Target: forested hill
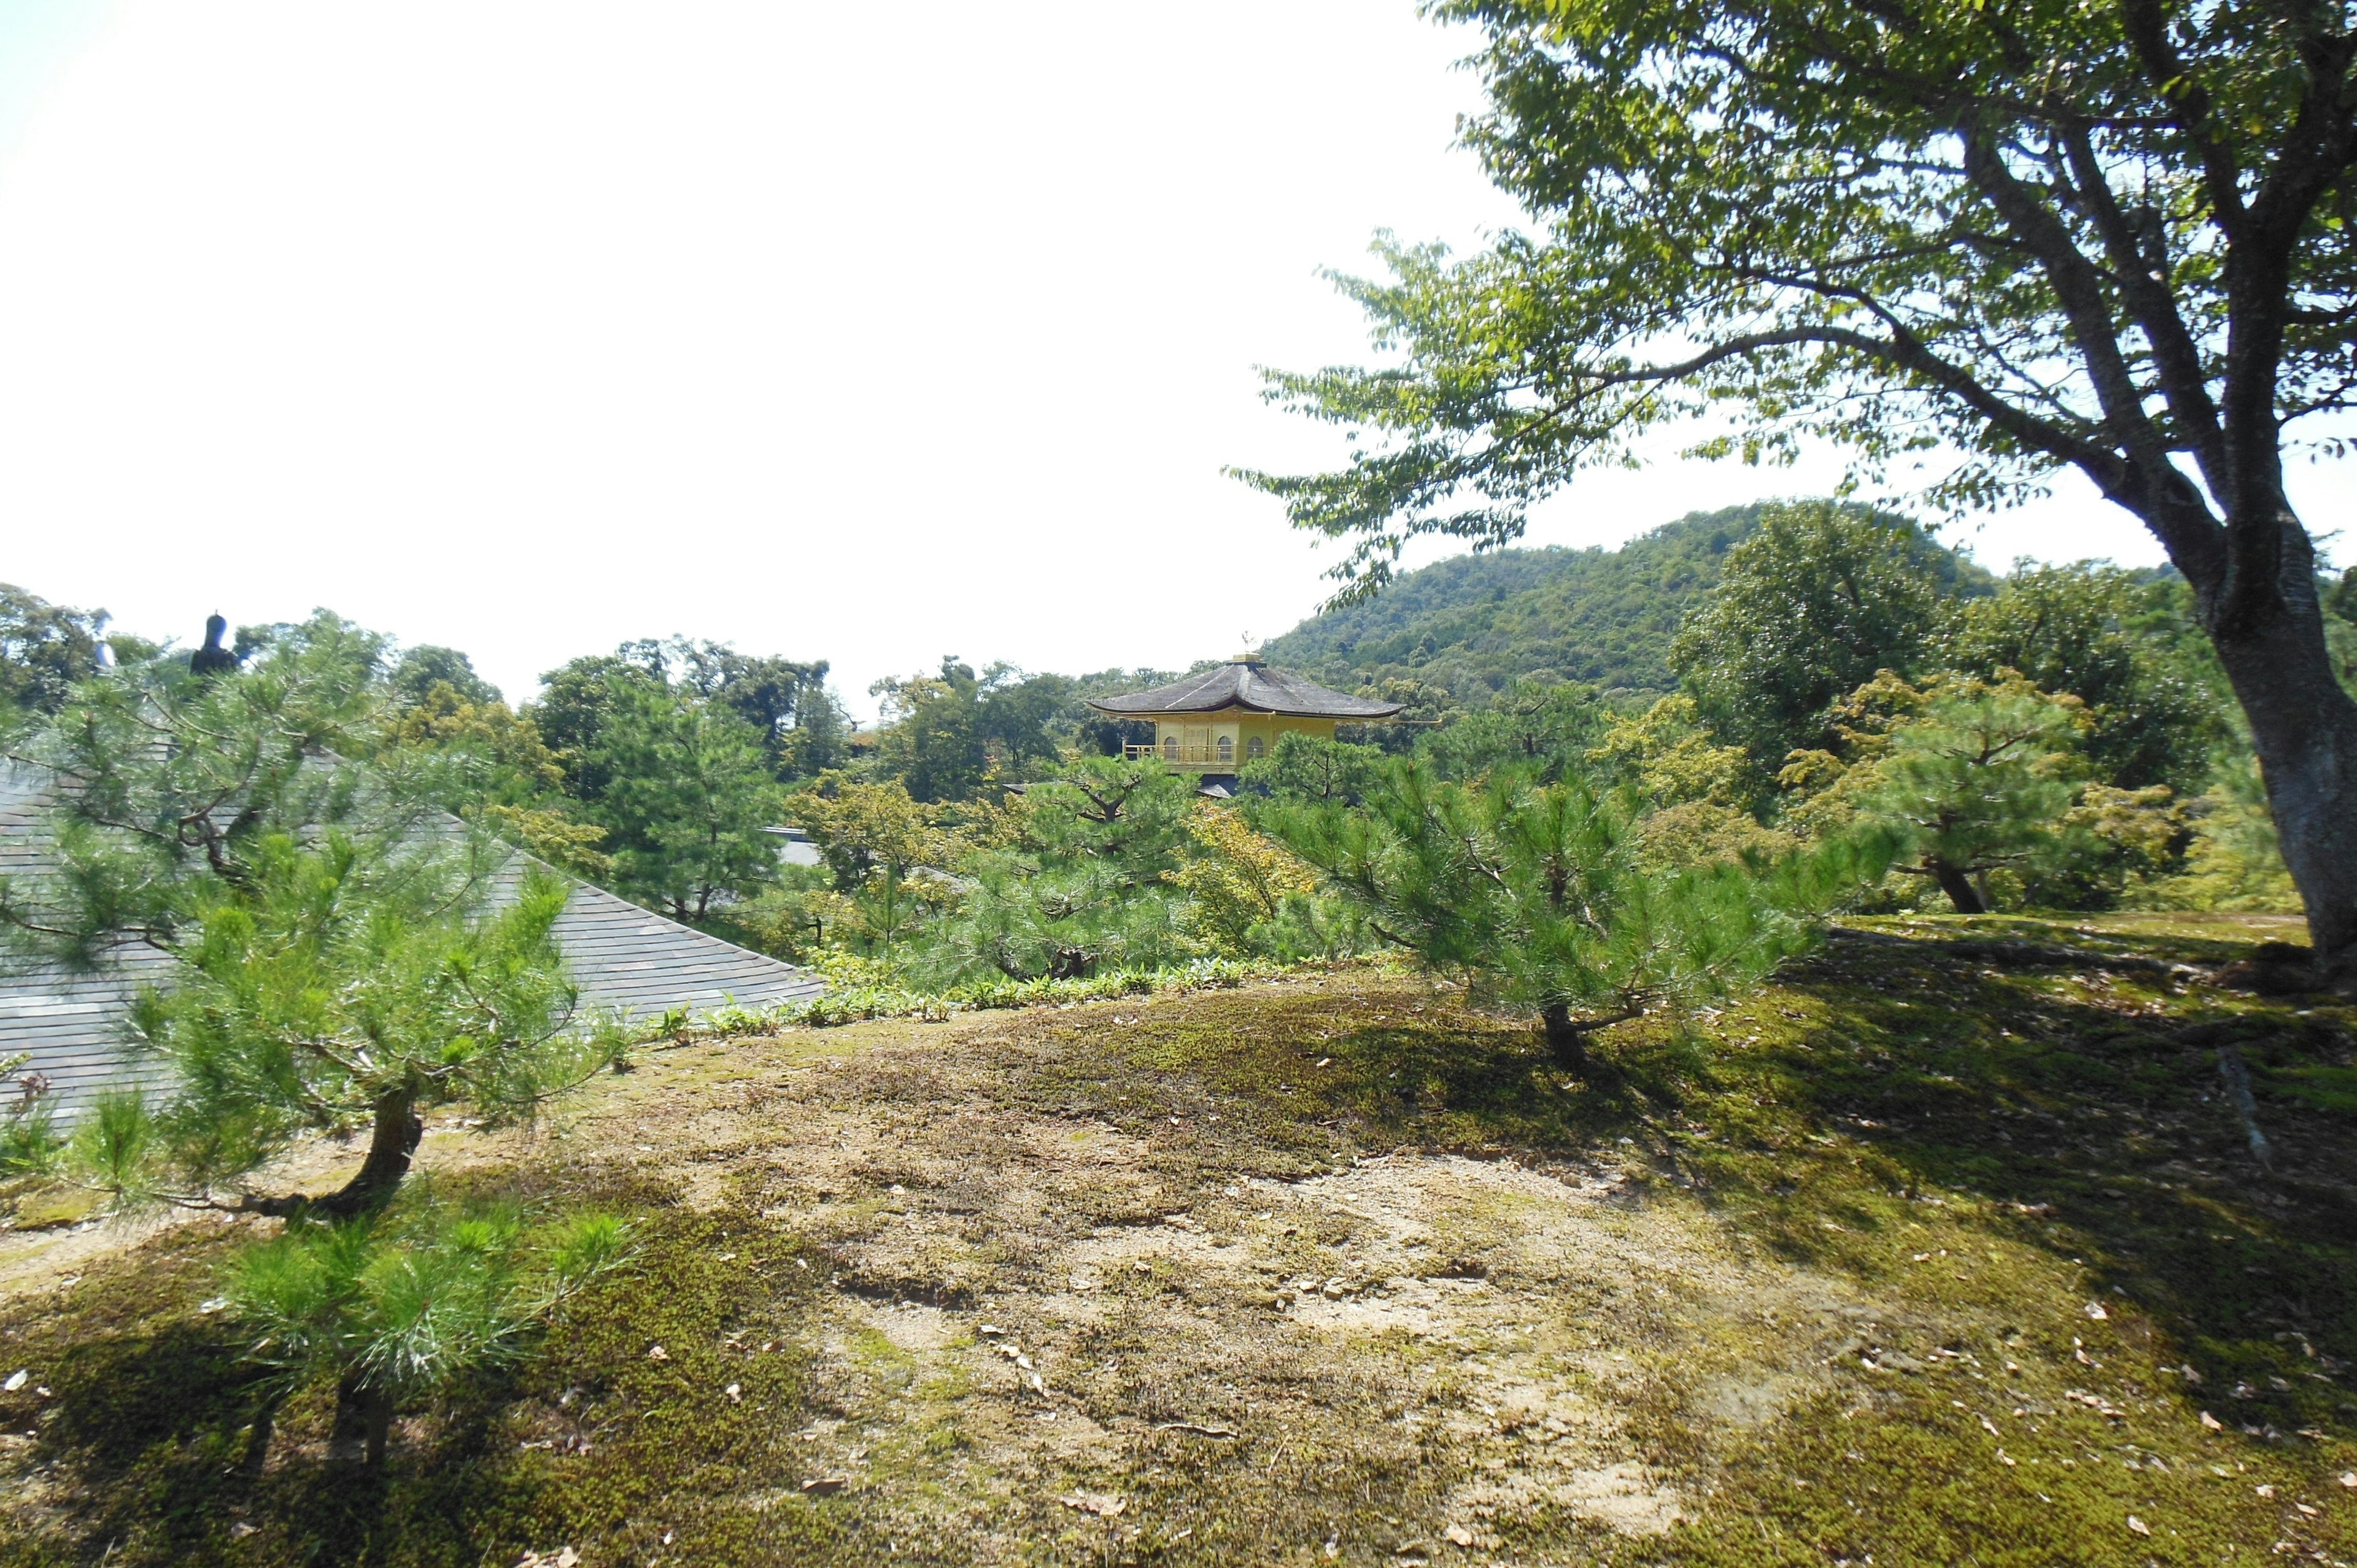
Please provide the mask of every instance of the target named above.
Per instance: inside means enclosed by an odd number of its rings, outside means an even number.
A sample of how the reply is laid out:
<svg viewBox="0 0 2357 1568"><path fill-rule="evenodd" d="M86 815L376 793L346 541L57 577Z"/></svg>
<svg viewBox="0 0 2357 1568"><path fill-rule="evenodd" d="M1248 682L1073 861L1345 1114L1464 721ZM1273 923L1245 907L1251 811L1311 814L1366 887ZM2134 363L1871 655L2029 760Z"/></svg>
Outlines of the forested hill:
<svg viewBox="0 0 2357 1568"><path fill-rule="evenodd" d="M1760 508L1755 505L1687 516L1636 538L1617 550L1522 549L1456 557L1404 575L1371 602L1321 614L1266 645L1266 657L1346 690L1400 675L1447 687L1465 701L1521 677L1544 671L1602 687L1665 692L1676 684L1666 662L1668 646L1685 610L1717 582L1725 552L1753 528Z"/></svg>
<svg viewBox="0 0 2357 1568"><path fill-rule="evenodd" d="M1265 645L1268 659L1347 691L1401 676L1448 689L1458 702L1476 703L1520 677L1550 674L1610 690L1664 693L1678 684L1667 663L1670 644L1686 610L1717 584L1726 552L1753 531L1765 502L1683 517L1630 541L1617 550L1523 549L1455 557L1404 575L1371 602L1320 614ZM1987 575L1964 559L1941 550L1940 572L1950 585L1988 583Z"/></svg>

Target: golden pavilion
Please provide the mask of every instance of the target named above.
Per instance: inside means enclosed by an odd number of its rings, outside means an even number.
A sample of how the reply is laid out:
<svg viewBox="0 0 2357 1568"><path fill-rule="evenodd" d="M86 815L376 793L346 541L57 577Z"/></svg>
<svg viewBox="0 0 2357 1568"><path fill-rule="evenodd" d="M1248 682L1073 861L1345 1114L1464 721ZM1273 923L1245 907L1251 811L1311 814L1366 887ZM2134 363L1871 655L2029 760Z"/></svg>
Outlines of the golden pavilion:
<svg viewBox="0 0 2357 1568"><path fill-rule="evenodd" d="M1403 705L1344 694L1267 664L1249 652L1173 682L1139 693L1091 700L1088 705L1112 717L1155 724L1156 740L1125 747L1130 758L1157 757L1171 766L1211 775L1232 774L1244 763L1265 755L1280 735L1291 732L1332 739L1338 724L1377 722L1397 715Z"/></svg>

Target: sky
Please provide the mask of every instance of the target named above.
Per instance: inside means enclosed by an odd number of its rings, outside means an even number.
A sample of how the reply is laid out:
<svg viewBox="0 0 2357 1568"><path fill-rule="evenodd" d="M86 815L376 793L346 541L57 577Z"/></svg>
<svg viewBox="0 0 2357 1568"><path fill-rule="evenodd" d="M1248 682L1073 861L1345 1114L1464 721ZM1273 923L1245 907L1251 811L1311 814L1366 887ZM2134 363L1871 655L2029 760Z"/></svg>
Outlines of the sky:
<svg viewBox="0 0 2357 1568"><path fill-rule="evenodd" d="M293 619L321 605L409 642L457 646L515 699L566 657L675 633L834 665L840 694L866 715L870 682L957 657L1069 671L1185 665L1282 632L1317 607L1330 559L1223 466L1304 470L1340 454L1337 434L1263 404L1255 368L1363 360L1364 323L1319 273L1361 268L1377 229L1472 249L1517 216L1454 141L1457 116L1479 104L1467 39L1416 17L1413 0L1204 0L1178 8L1039 1L877 7L732 0L0 0L0 577L57 602L108 608L125 629L192 641L213 609L238 624ZM1668 439L1649 468L1589 477L1534 515L1529 542L1610 545L1691 510L1827 489L1839 467L1824 453L1788 471L1677 461ZM2159 560L2134 522L2066 478L2052 499L1951 535L1996 567L2015 558ZM2321 532L2357 510L2342 468L2300 469L2294 492Z"/></svg>

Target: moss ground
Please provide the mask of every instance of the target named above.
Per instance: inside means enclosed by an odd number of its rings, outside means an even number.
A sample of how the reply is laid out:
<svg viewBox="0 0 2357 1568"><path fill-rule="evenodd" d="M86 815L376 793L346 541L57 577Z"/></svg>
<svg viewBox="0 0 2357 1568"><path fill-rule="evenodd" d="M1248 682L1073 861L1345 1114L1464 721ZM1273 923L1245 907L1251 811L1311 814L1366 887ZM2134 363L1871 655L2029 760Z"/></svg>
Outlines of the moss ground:
<svg viewBox="0 0 2357 1568"><path fill-rule="evenodd" d="M260 1471L242 1465L262 1392L208 1296L243 1222L81 1236L55 1277L0 1301L0 1375L29 1373L0 1403L0 1563L514 1564L570 1547L585 1565L829 1563L2204 1563L2350 1560L2357 1506L2357 1239L2349 1144L2357 1112L2357 1012L2312 998L2266 1002L2142 967L1990 964L1938 945L1961 933L2212 966L2290 931L2279 921L2160 917L2058 923L2015 919L1868 921L1901 942L1841 938L1741 1008L1614 1033L1608 1074L1580 1084L1550 1069L1534 1035L1404 978L1354 972L1228 993L740 1039L670 1053L600 1084L538 1140L436 1131L425 1160L442 1178L633 1216L642 1264L579 1304L533 1359L407 1415L383 1476L356 1486L324 1465L328 1390L290 1400ZM2258 1168L2217 1067L2222 1044L2246 1064L2275 1168Z"/></svg>

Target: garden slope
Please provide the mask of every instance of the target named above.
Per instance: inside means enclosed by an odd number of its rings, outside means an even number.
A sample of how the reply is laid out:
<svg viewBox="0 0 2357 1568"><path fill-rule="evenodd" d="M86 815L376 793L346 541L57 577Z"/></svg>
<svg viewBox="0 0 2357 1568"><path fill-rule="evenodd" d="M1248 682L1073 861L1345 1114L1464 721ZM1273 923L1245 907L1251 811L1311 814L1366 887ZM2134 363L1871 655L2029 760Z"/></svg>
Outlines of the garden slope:
<svg viewBox="0 0 2357 1568"><path fill-rule="evenodd" d="M585 1563L1280 1562L2206 1563L2349 1554L2352 1239L2348 1135L2357 1093L2349 1010L2272 1004L2083 957L2099 947L2214 964L2265 932L2233 921L2145 932L1979 923L2082 950L2074 963L2003 967L1937 947L1962 921L1889 928L1915 944L1841 940L1752 1004L1678 1032L1620 1030L1609 1087L1566 1083L1534 1040L1411 983L1357 971L1229 993L699 1044L601 1083L538 1144L437 1129L425 1160L433 1179L632 1212L646 1250L525 1364L410 1421L381 1487L338 1486L321 1466L325 1391L295 1402L262 1476L232 1473L256 1392L219 1316L198 1311L234 1225L180 1225L0 1308L0 1361L32 1375L1 1407L0 1497L0 1562L500 1563L570 1546ZM2250 1062L2279 1172L2255 1173L2214 1069L2221 1040Z"/></svg>

